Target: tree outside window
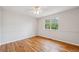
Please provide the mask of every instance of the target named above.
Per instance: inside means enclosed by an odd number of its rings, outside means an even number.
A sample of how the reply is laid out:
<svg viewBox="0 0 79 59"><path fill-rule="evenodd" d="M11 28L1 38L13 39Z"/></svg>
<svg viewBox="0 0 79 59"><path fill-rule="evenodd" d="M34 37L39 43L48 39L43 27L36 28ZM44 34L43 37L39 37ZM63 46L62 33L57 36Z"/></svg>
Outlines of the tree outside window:
<svg viewBox="0 0 79 59"><path fill-rule="evenodd" d="M45 29L53 29L58 30L58 23L57 19L51 19L49 20L45 20Z"/></svg>

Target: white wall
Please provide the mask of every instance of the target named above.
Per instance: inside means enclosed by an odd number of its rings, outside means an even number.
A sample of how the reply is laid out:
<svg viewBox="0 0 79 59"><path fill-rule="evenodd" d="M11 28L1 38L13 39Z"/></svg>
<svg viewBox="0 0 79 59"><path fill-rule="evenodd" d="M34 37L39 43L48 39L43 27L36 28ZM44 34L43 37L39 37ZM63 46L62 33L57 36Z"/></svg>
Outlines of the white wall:
<svg viewBox="0 0 79 59"><path fill-rule="evenodd" d="M1 45L2 35L2 8L0 6L0 43Z"/></svg>
<svg viewBox="0 0 79 59"><path fill-rule="evenodd" d="M31 37L36 35L36 19L33 18L23 14L16 13L11 11L3 10L3 16L2 14L3 18L3 39L1 41L2 44L15 41L27 38ZM1 27L1 26L0 25L0 27Z"/></svg>
<svg viewBox="0 0 79 59"><path fill-rule="evenodd" d="M1 15L1 7L0 9L0 44L1 42L1 24L2 26L1 22L1 18L2 20Z"/></svg>
<svg viewBox="0 0 79 59"><path fill-rule="evenodd" d="M38 32L39 30L38 35L43 36L50 38L53 38L57 40L66 42L74 44L79 45L79 8L74 8L76 9L73 9L62 12L48 16L40 18L39 20L38 18L39 27ZM59 25L59 29L57 31L53 30L46 30L44 27L45 18L46 19L52 19L53 17L57 17L60 19L58 21Z"/></svg>

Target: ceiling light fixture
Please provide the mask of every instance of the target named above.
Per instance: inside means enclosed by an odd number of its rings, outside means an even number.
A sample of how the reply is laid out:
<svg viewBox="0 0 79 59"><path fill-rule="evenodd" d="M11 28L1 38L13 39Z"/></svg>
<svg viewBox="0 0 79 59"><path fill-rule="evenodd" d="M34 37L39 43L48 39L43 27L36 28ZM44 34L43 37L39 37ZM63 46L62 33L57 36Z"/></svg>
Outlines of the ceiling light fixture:
<svg viewBox="0 0 79 59"><path fill-rule="evenodd" d="M37 15L40 13L40 7L38 6L34 6L33 9L33 13Z"/></svg>

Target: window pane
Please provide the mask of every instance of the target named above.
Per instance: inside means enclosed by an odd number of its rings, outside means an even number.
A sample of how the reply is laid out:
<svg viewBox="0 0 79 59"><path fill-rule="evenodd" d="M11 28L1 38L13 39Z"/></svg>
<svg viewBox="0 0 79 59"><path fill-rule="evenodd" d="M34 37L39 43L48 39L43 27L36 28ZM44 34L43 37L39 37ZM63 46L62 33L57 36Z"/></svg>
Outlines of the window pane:
<svg viewBox="0 0 79 59"><path fill-rule="evenodd" d="M58 23L57 19L53 19L50 23L51 30L52 29L56 29L57 31L58 27Z"/></svg>
<svg viewBox="0 0 79 59"><path fill-rule="evenodd" d="M50 20L45 20L45 29L50 29Z"/></svg>

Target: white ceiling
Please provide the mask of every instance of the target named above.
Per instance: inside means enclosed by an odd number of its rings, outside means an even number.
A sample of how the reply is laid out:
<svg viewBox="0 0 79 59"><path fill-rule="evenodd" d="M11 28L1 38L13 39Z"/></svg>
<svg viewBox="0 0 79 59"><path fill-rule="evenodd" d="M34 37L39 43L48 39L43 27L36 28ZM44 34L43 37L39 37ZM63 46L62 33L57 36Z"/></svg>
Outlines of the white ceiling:
<svg viewBox="0 0 79 59"><path fill-rule="evenodd" d="M33 14L33 8L32 10L33 6L3 6L4 9L16 12L28 15L29 16L37 18L49 15L53 14L64 11L69 9L76 8L76 6L40 6L41 10L40 14L38 15Z"/></svg>

